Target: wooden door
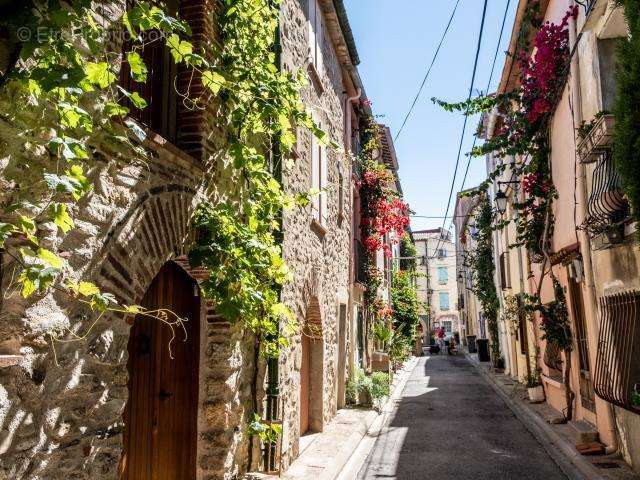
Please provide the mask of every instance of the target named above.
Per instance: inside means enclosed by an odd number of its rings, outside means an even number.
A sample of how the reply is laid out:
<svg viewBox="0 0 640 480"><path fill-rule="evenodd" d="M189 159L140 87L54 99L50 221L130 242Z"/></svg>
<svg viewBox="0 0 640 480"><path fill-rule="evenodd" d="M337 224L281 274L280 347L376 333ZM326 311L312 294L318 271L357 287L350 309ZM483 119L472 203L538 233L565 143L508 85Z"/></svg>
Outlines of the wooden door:
<svg viewBox="0 0 640 480"><path fill-rule="evenodd" d="M128 348L129 398L125 411L124 447L121 479L126 480L194 480L196 469L199 340L200 303L196 283L177 265L170 261L161 270L152 283L141 304L148 309L167 308L186 320L185 324L186 332L176 328L176 338L171 342L172 332L168 326L153 318L137 316L132 327Z"/></svg>
<svg viewBox="0 0 640 480"><path fill-rule="evenodd" d="M303 334L302 337L302 344L301 348L302 352L302 360L300 372L300 433L301 435L305 433L309 430L309 414L310 392L311 355L310 354L310 341L309 337Z"/></svg>
<svg viewBox="0 0 640 480"><path fill-rule="evenodd" d="M347 350L346 346L347 334L347 305L343 304L340 304L339 309L339 326L338 349L337 376L338 391L337 400L337 407L342 409L345 405L346 381L347 372L346 370Z"/></svg>

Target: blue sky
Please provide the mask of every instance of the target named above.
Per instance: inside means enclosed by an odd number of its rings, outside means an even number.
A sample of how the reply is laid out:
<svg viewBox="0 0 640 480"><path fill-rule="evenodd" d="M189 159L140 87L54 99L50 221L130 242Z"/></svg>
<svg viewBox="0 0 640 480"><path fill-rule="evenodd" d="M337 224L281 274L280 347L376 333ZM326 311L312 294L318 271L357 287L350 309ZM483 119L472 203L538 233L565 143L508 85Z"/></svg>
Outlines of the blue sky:
<svg viewBox="0 0 640 480"><path fill-rule="evenodd" d="M479 0L460 0L455 18L419 101L401 135L395 144L400 166L400 176L406 199L417 215L444 216L464 117L459 114L445 112L431 102L432 96L453 101L466 99L472 71L483 3ZM395 136L416 94L455 4L455 0L345 0L346 5L361 61L359 68L368 97L372 100L374 113L384 116L379 120L388 125ZM486 88L507 0L491 0L489 3L475 86L479 91ZM517 1L512 0L492 83L492 91L499 81L511 32ZM470 150L477 121L474 117L468 124L455 192L459 190L467 159L463 154ZM485 176L484 159L472 159L465 187L469 187L482 181ZM424 219L414 218L411 225L414 230L441 226L442 219ZM454 209L455 196L451 204L450 215Z"/></svg>

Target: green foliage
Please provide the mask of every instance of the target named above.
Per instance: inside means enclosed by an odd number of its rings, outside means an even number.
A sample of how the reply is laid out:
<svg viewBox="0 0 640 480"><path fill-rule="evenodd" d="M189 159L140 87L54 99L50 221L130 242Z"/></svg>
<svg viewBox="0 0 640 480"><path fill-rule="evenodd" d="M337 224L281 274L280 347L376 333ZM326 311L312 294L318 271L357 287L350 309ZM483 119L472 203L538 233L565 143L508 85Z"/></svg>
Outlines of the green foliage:
<svg viewBox="0 0 640 480"><path fill-rule="evenodd" d="M417 264L417 250L415 245L411 239L411 237L408 232L405 232L400 241L400 248L399 250L401 259L400 262L400 270L415 272Z"/></svg>
<svg viewBox="0 0 640 480"><path fill-rule="evenodd" d="M414 341L417 327L419 323L419 303L417 293L415 278L415 274L410 271L399 270L395 272L392 279L391 294L394 323L395 327L402 335L407 346L411 348Z"/></svg>
<svg viewBox="0 0 640 480"><path fill-rule="evenodd" d="M374 402L378 402L386 397L390 396L390 377L389 373L383 372L374 372L371 377L371 395Z"/></svg>
<svg viewBox="0 0 640 480"><path fill-rule="evenodd" d="M543 339L565 352L571 351L573 347L571 329L565 294L562 284L554 277L552 279L554 288L555 300L545 305L540 304L535 307L540 313L542 317L541 327L544 333Z"/></svg>
<svg viewBox="0 0 640 480"><path fill-rule="evenodd" d="M195 226L200 234L197 243L189 254L191 264L204 267L212 273L201 285L205 295L213 301L216 312L233 322L241 321L265 341L265 353L270 356L278 356L280 345L287 344L286 336L280 337L279 320L288 320L287 327L282 331L290 335L294 326L294 317L279 299L279 287L289 278L288 270L282 259L280 249L275 242L270 225L258 221L246 222L238 221L237 211L227 204L205 204L200 205L195 217Z"/></svg>
<svg viewBox="0 0 640 480"><path fill-rule="evenodd" d="M390 387L391 377L389 373L385 372L375 372L371 375L367 376L362 369L358 369L353 380L353 385L360 396L361 401L368 403L368 401L372 401L375 408L380 409L382 408L381 402L390 395Z"/></svg>
<svg viewBox="0 0 640 480"><path fill-rule="evenodd" d="M282 433L282 427L280 424L263 422L259 414L254 414L253 419L248 428L248 434L251 436L258 436L263 444L274 444Z"/></svg>
<svg viewBox="0 0 640 480"><path fill-rule="evenodd" d="M620 174L624 190L631 204L635 220L640 223L640 175L638 175L638 166L640 162L640 91L637 87L640 83L640 0L621 0L620 2L624 7L624 14L629 30L629 35L626 39L620 40L617 55L617 92L614 108L615 124L614 131L613 156L616 168Z"/></svg>
<svg viewBox="0 0 640 480"><path fill-rule="evenodd" d="M500 306L494 281L495 267L493 257L492 244L493 232L492 223L493 213L488 199L485 195L478 206L479 210L476 217L477 239L476 249L467 256L466 261L468 265L472 270L473 280L473 290L481 305L483 313L487 321L487 325L491 341L491 349L492 359L495 365L500 357L500 352L498 324L498 312Z"/></svg>

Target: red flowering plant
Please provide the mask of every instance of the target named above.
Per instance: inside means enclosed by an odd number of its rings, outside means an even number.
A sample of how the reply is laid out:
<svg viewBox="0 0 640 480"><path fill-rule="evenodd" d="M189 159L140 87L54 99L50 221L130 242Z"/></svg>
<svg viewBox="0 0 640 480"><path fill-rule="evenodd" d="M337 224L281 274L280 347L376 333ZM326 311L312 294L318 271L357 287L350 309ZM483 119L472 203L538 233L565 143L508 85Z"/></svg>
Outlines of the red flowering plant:
<svg viewBox="0 0 640 480"><path fill-rule="evenodd" d="M397 193L388 187L393 178L385 166L374 161L367 161L364 165L363 180L361 184L362 213L360 225L364 239L363 243L368 253L374 255L378 250L383 250L386 256L391 256L391 250L389 244L385 242L385 235L390 234L391 243L398 243L404 232L410 224L408 205L400 199Z"/></svg>

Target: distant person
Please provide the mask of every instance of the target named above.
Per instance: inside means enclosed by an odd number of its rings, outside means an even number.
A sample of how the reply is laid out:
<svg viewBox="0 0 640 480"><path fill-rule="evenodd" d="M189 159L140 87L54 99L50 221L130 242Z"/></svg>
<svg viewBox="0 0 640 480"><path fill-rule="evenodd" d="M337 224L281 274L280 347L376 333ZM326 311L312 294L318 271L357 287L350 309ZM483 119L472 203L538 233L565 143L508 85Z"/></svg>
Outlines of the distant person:
<svg viewBox="0 0 640 480"><path fill-rule="evenodd" d="M445 330L443 327L439 327L436 334L437 334L437 341L440 348L443 348L446 334Z"/></svg>

